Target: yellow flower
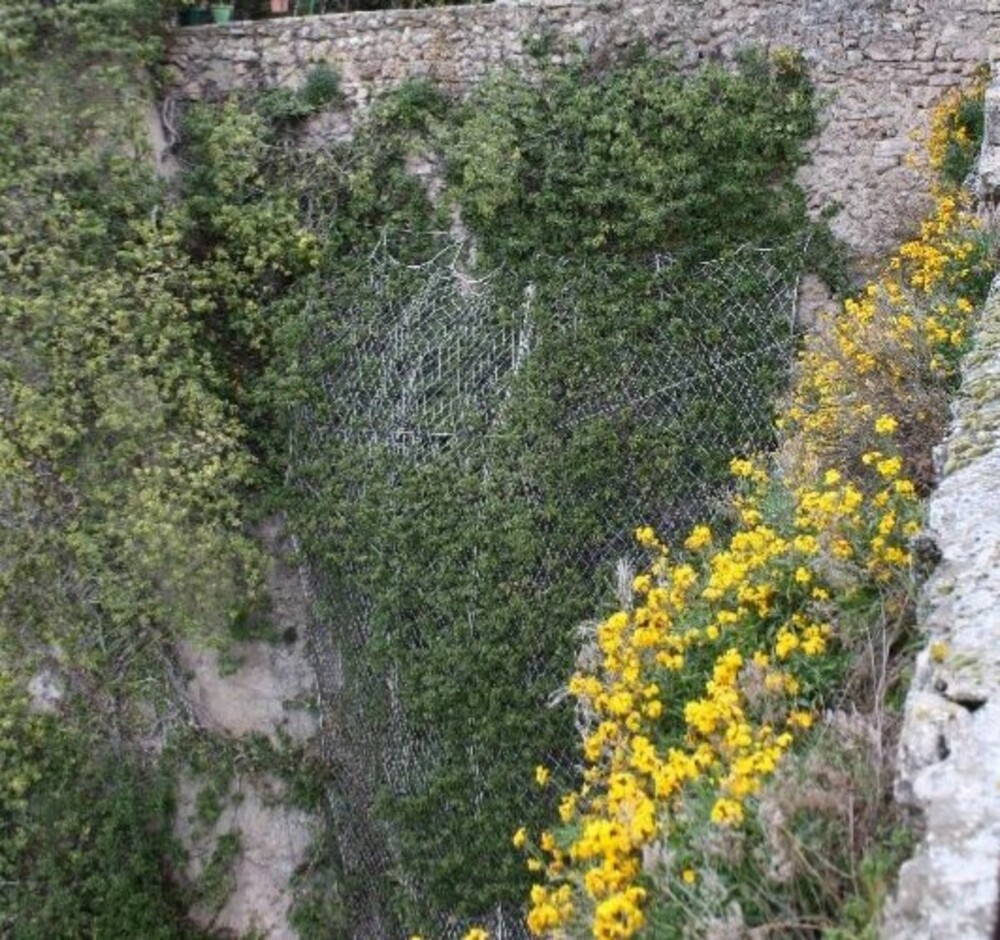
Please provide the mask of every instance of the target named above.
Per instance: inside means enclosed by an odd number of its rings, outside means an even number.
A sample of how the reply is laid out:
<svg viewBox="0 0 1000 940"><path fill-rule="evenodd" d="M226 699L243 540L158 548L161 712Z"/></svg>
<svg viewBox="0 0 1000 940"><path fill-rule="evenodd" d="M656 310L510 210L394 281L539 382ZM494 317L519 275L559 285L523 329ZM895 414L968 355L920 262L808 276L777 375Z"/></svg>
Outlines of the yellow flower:
<svg viewBox="0 0 1000 940"><path fill-rule="evenodd" d="M830 548L837 559L846 559L851 557L854 552L853 548L847 540L841 538L835 539Z"/></svg>
<svg viewBox="0 0 1000 940"><path fill-rule="evenodd" d="M486 930L478 927L473 927L464 934L463 940L489 940L489 936Z"/></svg>
<svg viewBox="0 0 1000 940"><path fill-rule="evenodd" d="M753 474L754 468L751 461L742 459L733 459L730 463L730 471L733 476L747 478Z"/></svg>
<svg viewBox="0 0 1000 940"><path fill-rule="evenodd" d="M543 787L547 784L550 774L549 770L543 765L537 765L534 774L535 780L539 787Z"/></svg>
<svg viewBox="0 0 1000 940"><path fill-rule="evenodd" d="M640 594L644 594L648 593L652 585L652 581L649 575L645 574L642 574L637 576L633 579L632 588L635 593Z"/></svg>
<svg viewBox="0 0 1000 940"><path fill-rule="evenodd" d="M737 801L727 797L721 797L714 803L710 816L711 820L718 825L725 826L737 825L743 821L744 813L742 805Z"/></svg>
<svg viewBox="0 0 1000 940"><path fill-rule="evenodd" d="M884 435L889 435L894 433L897 428L897 422L895 418L888 414L884 414L876 419L874 427L877 434Z"/></svg>
<svg viewBox="0 0 1000 940"><path fill-rule="evenodd" d="M558 812L561 820L565 823L569 823L576 812L577 794L573 793L568 793L562 799L559 805Z"/></svg>
<svg viewBox="0 0 1000 940"><path fill-rule="evenodd" d="M820 628L814 626L805 629L801 644L802 651L808 656L815 656L820 655L826 650L826 643Z"/></svg>
<svg viewBox="0 0 1000 940"><path fill-rule="evenodd" d="M638 906L645 897L645 891L637 887L631 887L622 892L616 893L599 904L594 912L593 935L595 940L623 940L632 936L643 926L644 918Z"/></svg>
<svg viewBox="0 0 1000 940"><path fill-rule="evenodd" d="M798 636L793 632L783 627L779 630L776 640L774 650L775 656L780 660L784 660L795 650L799 647L800 643Z"/></svg>
<svg viewBox="0 0 1000 940"><path fill-rule="evenodd" d="M813 724L813 717L809 712L801 711L793 711L788 717L786 721L789 726L807 729Z"/></svg>
<svg viewBox="0 0 1000 940"><path fill-rule="evenodd" d="M684 883L689 885L694 884L697 878L696 872L692 868L687 868L682 871L681 876Z"/></svg>
<svg viewBox="0 0 1000 940"><path fill-rule="evenodd" d="M641 526L636 529L634 535L637 542L642 546L648 549L661 550L662 546L656 536L654 529L649 526Z"/></svg>
<svg viewBox="0 0 1000 940"><path fill-rule="evenodd" d="M899 457L892 457L877 461L876 466L877 472L882 476L888 478L896 477L900 473L901 467L901 461Z"/></svg>
<svg viewBox="0 0 1000 940"><path fill-rule="evenodd" d="M699 551L711 542L712 536L710 528L704 525L698 525L692 531L684 543L684 547L689 551L695 552Z"/></svg>
<svg viewBox="0 0 1000 940"><path fill-rule="evenodd" d="M793 543L795 550L803 554L815 554L818 550L819 545L815 536L808 534L800 534L794 538Z"/></svg>
<svg viewBox="0 0 1000 940"><path fill-rule="evenodd" d="M520 849L524 846L527 838L525 828L521 826L515 833L512 838L512 843L515 848Z"/></svg>

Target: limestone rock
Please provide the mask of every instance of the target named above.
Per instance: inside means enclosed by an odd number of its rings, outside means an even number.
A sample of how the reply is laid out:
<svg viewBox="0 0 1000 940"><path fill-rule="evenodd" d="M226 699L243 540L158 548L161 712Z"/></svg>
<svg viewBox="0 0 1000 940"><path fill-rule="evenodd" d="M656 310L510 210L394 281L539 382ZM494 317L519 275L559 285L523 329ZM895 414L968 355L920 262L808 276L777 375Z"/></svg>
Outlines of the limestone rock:
<svg viewBox="0 0 1000 940"><path fill-rule="evenodd" d="M906 705L896 792L922 814L926 833L913 858L901 868L896 894L884 912L883 940L986 940L993 937L998 915L1000 859L1000 604L1000 518L990 510L1000 505L1000 429L981 434L981 417L1000 396L1000 294L995 288L985 307L975 355L968 356L952 432L944 448L945 477L931 499L930 520L943 561L925 586L921 621L930 645L920 656Z"/></svg>

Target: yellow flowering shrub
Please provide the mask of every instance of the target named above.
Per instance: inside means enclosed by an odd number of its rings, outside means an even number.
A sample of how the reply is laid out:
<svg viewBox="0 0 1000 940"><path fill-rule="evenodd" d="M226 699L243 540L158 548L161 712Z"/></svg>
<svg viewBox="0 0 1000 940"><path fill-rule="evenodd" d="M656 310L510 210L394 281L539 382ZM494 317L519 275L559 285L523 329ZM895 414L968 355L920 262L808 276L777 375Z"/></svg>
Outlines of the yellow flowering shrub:
<svg viewBox="0 0 1000 940"><path fill-rule="evenodd" d="M699 812L718 828L741 827L752 801L799 734L811 728L819 705L822 670L814 664L839 642L835 594L843 600L908 571L908 540L918 527L919 508L913 488L902 485L899 458L871 452L881 469L882 486L866 491L832 469L813 485L796 487L778 514L767 505L781 485L750 461L734 460L732 468L742 482L734 533L722 540L704 526L694 528L678 558L646 527L635 534L651 555L651 565L633 581L634 606L605 618L594 634L600 664L594 672L576 673L568 683L588 727L582 744L586 767L582 789L562 798L559 833L543 833L535 845L521 829L513 836L516 847L530 846L535 870L544 869L548 881L533 893L528 925L537 936L586 924L595 938L631 938L643 925L651 853L660 857L655 878L674 876L689 889L698 881L693 852L679 848L700 826Z"/></svg>
<svg viewBox="0 0 1000 940"><path fill-rule="evenodd" d="M987 241L968 194L938 178L930 183L934 208L919 227L918 235L899 246L877 277L855 296L846 300L840 315L822 323L808 339L791 399L779 423L794 444L787 449L793 458L796 473L813 477L823 465L846 466L892 423L908 475L918 490L925 493L933 478L929 451L943 431L950 380L967 342L971 315L987 289L991 271ZM966 126L955 117L970 105L981 112L983 86L979 82L968 92L947 94L932 115L926 167L938 175L971 146Z"/></svg>
<svg viewBox="0 0 1000 940"><path fill-rule="evenodd" d="M986 267L983 241L967 200L955 190L936 187L934 210L914 239L902 245L875 281L844 303L842 313L808 343L779 424L786 442L772 470L758 460L736 458L730 468L737 482L730 532L695 526L676 554L646 525L634 533L650 562L632 581L632 601L594 628L586 664L568 682L583 730L581 785L560 799L557 826L534 837L522 828L512 838L539 879L531 891L527 923L532 935L620 940L641 934L681 937L684 921L727 906L724 878L739 845L755 831L753 819L762 789L791 749L820 720L830 698L845 687L859 610L901 617L911 595L910 542L921 526L920 492L929 484L926 426L940 428L947 385L967 338ZM939 112L933 127L951 126Z"/></svg>

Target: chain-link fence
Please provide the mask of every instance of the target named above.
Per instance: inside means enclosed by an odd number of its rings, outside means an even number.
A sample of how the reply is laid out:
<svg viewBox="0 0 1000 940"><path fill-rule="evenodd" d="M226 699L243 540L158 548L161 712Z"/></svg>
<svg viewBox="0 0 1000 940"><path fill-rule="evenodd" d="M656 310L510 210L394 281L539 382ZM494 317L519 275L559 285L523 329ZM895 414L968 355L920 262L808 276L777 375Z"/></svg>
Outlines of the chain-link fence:
<svg viewBox="0 0 1000 940"><path fill-rule="evenodd" d="M561 585L591 584L591 595L557 610L595 613L595 596L613 597L613 580L639 563L631 532L644 523L675 537L700 520L719 519L727 500L726 465L733 454L766 448L772 440L771 402L786 383L795 345L796 269L784 255L751 247L699 267L680 297L670 256L647 261L654 315L638 322L588 319L572 292L540 299L529 285L514 303L501 301L504 272L477 281L466 274L461 247L451 247L420 266L400 264L383 244L370 260L364 282L337 289L342 300L313 314L302 347L305 379L312 387L297 416L290 446L294 481L316 507L333 506L338 519L314 519L308 545L320 616L312 635L324 711L323 749L330 776L329 799L352 938L408 936L407 899L417 906L432 877L416 870L401 827L425 820L428 855L447 852L432 830L457 812L489 818L490 806L539 800L527 779L520 786L494 771L504 760L524 764L521 744L480 733L479 725L430 727L415 688L448 671L449 642L470 698L487 702L490 684L502 682L489 664L488 611L506 596L515 604L555 605ZM523 655L512 668L537 695L552 697L568 678L579 619L550 625L561 637L552 655ZM484 904L475 920L495 938L526 936L516 904ZM457 766L467 797L462 805L433 805L435 774ZM433 937L460 937L471 921L436 904ZM446 516L467 513L460 525L483 529L459 554ZM572 777L575 741L544 757ZM510 521L524 518L527 548L498 534ZM497 849L466 844L462 848L488 872ZM362 533L347 549L322 558L323 538L342 543ZM422 811L401 824L391 810L395 800ZM329 458L338 468L331 483L315 467ZM408 587L389 605L380 585ZM403 558L421 564L419 577L408 582ZM436 662L438 670L413 675L412 662ZM574 468L598 453L594 469L578 478ZM546 426L546 446L536 444L532 428ZM493 833L509 853L509 831ZM418 526L412 518L422 513L433 521ZM483 663L466 664L470 649Z"/></svg>

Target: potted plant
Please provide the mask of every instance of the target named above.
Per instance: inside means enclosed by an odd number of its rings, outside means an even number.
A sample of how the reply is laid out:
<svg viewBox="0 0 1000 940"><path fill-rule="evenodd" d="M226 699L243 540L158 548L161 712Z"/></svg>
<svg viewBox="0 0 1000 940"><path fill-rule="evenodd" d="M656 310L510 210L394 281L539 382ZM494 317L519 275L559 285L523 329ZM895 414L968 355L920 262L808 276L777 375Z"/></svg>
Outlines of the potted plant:
<svg viewBox="0 0 1000 940"><path fill-rule="evenodd" d="M288 14L289 9L289 0L270 0L270 11L272 15Z"/></svg>
<svg viewBox="0 0 1000 940"><path fill-rule="evenodd" d="M211 13L213 22L219 24L224 23L228 23L231 19L233 11L233 2L219 2L219 0L214 0L211 7Z"/></svg>

